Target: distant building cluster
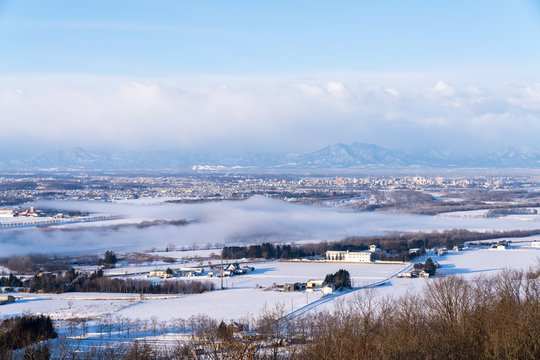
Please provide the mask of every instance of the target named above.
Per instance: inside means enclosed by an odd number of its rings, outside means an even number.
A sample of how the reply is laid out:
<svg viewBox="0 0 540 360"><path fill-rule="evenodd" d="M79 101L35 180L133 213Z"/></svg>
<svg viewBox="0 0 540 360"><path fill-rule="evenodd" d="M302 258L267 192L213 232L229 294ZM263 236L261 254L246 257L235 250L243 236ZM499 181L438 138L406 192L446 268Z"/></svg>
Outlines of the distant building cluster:
<svg viewBox="0 0 540 360"><path fill-rule="evenodd" d="M162 269L154 269L149 272L149 276L165 279L177 277L189 277L205 275L209 277L227 277L237 275L242 275L254 271L254 267L244 265L242 266L237 263L224 265L222 269L218 266L213 265L214 269L207 271L202 267L198 268Z"/></svg>
<svg viewBox="0 0 540 360"><path fill-rule="evenodd" d="M304 291L308 293L321 291L320 292L325 295L328 294L332 294L336 289L334 285L326 283L323 279L311 279L306 282L286 283L283 285L279 285L275 284L273 287L274 290L287 292L291 292Z"/></svg>
<svg viewBox="0 0 540 360"><path fill-rule="evenodd" d="M156 277L164 279L176 277L190 277L203 275L205 269L201 268L182 268L180 269L156 269L149 272L149 277Z"/></svg>
<svg viewBox="0 0 540 360"><path fill-rule="evenodd" d="M17 217L37 217L41 215L43 211L37 210L35 210L33 206L28 209L21 210L13 209L0 209L0 217L6 218Z"/></svg>
<svg viewBox="0 0 540 360"><path fill-rule="evenodd" d="M426 190L437 191L457 189L472 189L477 188L489 190L515 188L533 188L539 185L537 179L530 177L494 177L476 176L468 178L464 177L394 176L368 176L364 177L352 176L263 176L244 174L221 174L196 173L191 175L173 176L132 176L73 174L69 180L63 178L32 176L18 176L0 177L0 186L2 190L2 197L8 201L17 200L29 201L43 199L94 200L119 200L156 197L176 199L180 198L188 202L216 199L241 199L257 194L281 198L289 201L300 202L323 198L338 198L344 195L362 198L366 191L405 190Z"/></svg>

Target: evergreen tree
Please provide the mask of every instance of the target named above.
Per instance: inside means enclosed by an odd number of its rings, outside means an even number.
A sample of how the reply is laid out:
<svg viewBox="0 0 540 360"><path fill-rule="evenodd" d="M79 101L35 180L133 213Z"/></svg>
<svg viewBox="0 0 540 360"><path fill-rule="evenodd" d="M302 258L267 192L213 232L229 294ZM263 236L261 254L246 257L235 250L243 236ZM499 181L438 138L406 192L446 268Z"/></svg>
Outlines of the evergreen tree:
<svg viewBox="0 0 540 360"><path fill-rule="evenodd" d="M432 259L430 258L428 258L425 263L424 266L424 271L428 273L430 276L434 276L436 272L436 266Z"/></svg>
<svg viewBox="0 0 540 360"><path fill-rule="evenodd" d="M336 289L345 289L350 288L352 287L351 282L350 275L348 271L343 269L339 269L335 274L327 274L324 281L328 284L332 284L334 285Z"/></svg>
<svg viewBox="0 0 540 360"><path fill-rule="evenodd" d="M104 261L106 265L111 266L115 265L118 261L116 254L112 251L108 250L107 252L106 250L104 257Z"/></svg>

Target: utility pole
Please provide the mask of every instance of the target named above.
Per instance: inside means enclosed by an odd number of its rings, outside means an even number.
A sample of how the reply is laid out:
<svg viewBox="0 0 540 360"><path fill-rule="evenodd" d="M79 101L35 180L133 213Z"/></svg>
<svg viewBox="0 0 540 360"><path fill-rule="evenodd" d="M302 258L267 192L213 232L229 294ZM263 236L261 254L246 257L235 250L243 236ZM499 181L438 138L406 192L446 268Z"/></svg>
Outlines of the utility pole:
<svg viewBox="0 0 540 360"><path fill-rule="evenodd" d="M223 249L222 247L221 258L221 265L220 269L221 285L221 286L222 291L224 287L223 286L223 273L224 275L223 268Z"/></svg>

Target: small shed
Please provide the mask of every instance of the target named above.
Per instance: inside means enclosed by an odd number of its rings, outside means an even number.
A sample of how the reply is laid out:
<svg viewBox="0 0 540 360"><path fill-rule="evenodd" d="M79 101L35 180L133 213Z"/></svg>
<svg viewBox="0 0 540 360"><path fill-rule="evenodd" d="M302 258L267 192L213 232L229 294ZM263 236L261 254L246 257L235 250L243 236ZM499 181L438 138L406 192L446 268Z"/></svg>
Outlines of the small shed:
<svg viewBox="0 0 540 360"><path fill-rule="evenodd" d="M398 278L412 278L412 272L402 272L397 275Z"/></svg>
<svg viewBox="0 0 540 360"><path fill-rule="evenodd" d="M157 277L165 279L168 278L172 278L173 276L172 272L170 273L167 272L167 270L160 269L156 269L149 272L149 276L153 277Z"/></svg>
<svg viewBox="0 0 540 360"><path fill-rule="evenodd" d="M287 292L302 291L306 290L306 283L302 283L298 282L296 283L286 283L284 287L284 291Z"/></svg>
<svg viewBox="0 0 540 360"><path fill-rule="evenodd" d="M332 284L327 284L323 286L322 285L321 291L322 289L322 293L326 295L327 294L332 294L335 290L335 286Z"/></svg>
<svg viewBox="0 0 540 360"><path fill-rule="evenodd" d="M0 298L0 305L4 305L8 304L16 302L15 301L15 297L11 295L1 295Z"/></svg>
<svg viewBox="0 0 540 360"><path fill-rule="evenodd" d="M319 290L321 289L324 283L324 280L308 280L306 284L306 291L310 292L314 291Z"/></svg>

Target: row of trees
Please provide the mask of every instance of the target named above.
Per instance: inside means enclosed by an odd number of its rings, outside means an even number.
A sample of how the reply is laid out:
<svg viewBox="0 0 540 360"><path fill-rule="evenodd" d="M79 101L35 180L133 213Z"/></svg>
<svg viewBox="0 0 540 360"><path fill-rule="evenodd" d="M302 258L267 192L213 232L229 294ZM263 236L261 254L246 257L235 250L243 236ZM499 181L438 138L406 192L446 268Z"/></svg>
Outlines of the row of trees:
<svg viewBox="0 0 540 360"><path fill-rule="evenodd" d="M0 258L0 265L2 265L17 273L33 273L42 269L46 271L55 271L68 269L71 265L69 257L53 255L33 253L23 256L13 255L9 257Z"/></svg>
<svg viewBox="0 0 540 360"><path fill-rule="evenodd" d="M535 215L539 212L536 209L532 208L502 208L500 209L492 209L486 212L485 217L491 218L496 217L512 215Z"/></svg>
<svg viewBox="0 0 540 360"><path fill-rule="evenodd" d="M513 237L524 237L540 234L540 229L528 230L494 231L479 232L463 229L455 229L451 230L410 233L396 233L378 236L362 237L349 237L337 242L337 246L364 245L377 244L380 248L388 250L394 253L398 253L413 248L420 248L445 247L450 248L463 245L466 241L476 241L500 238Z"/></svg>
<svg viewBox="0 0 540 360"><path fill-rule="evenodd" d="M291 259L316 255L313 251L309 252L304 247L287 245L275 245L271 243L264 243L259 245L241 246L229 246L223 248L223 259L230 259L253 258L274 259Z"/></svg>
<svg viewBox="0 0 540 360"><path fill-rule="evenodd" d="M5 276L0 278L0 286L5 287L22 287L23 285L23 281L19 278L12 274L10 274L9 277L5 277Z"/></svg>
<svg viewBox="0 0 540 360"><path fill-rule="evenodd" d="M242 246L231 246L223 248L223 259L257 258L272 259L287 259L302 258L312 256L325 256L327 250L342 251L366 251L373 243L388 253L374 254L376 260L408 261L423 254L426 248L435 247L444 247L451 248L455 246L463 246L464 242L511 237L522 237L540 234L540 229L529 230L496 231L478 232L461 229L412 233L396 233L377 236L357 237L348 237L342 240L334 242L323 242L299 245L275 245L271 243L263 243L258 245ZM414 248L421 249L416 253L410 253L409 250Z"/></svg>
<svg viewBox="0 0 540 360"><path fill-rule="evenodd" d="M74 258L67 256L62 256L54 254L32 253L23 256L13 255L9 257L0 257L0 265L4 266L13 271L20 274L31 274L40 271L64 271L70 268L73 263L88 265L104 265L112 268L119 261L117 254L113 251L107 250L102 258L96 255L87 255L83 254Z"/></svg>
<svg viewBox="0 0 540 360"><path fill-rule="evenodd" d="M110 278L102 276L102 271L95 272L88 276L85 274L77 273L74 269L70 269L64 275L44 274L41 276L35 276L30 279L22 280L14 276L0 278L0 285L5 286L18 286L27 287L30 292L34 292L41 291L49 293L80 292L130 293L167 294L192 294L201 293L214 290L214 283L209 281L184 281L180 280L174 281L154 282L147 280Z"/></svg>

